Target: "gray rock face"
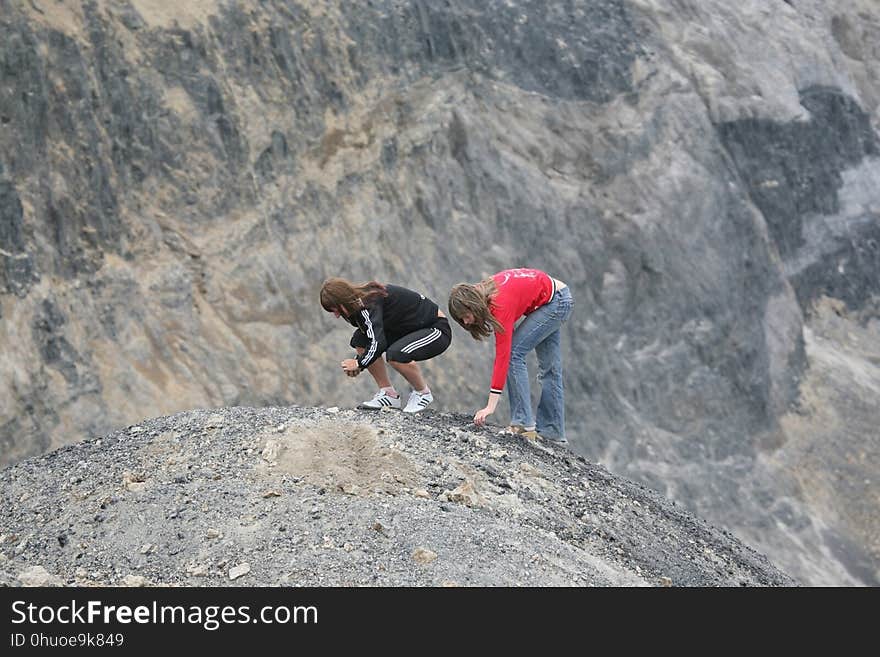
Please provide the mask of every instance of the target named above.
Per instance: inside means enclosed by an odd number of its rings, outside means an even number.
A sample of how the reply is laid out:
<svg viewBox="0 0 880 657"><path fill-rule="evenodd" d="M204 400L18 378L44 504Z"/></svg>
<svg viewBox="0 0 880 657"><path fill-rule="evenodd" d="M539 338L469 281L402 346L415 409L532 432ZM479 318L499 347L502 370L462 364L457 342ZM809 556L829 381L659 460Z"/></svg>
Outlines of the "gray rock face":
<svg viewBox="0 0 880 657"><path fill-rule="evenodd" d="M880 83L880 9L868 0L728 3L656 0L549 2L196 3L190 4L109 0L77 6L35 0L26 6L0 1L0 441L4 463L156 416L215 405L352 405L373 393L362 379L340 382L336 362L347 355L347 329L320 310L316 290L329 274L405 284L444 304L450 286L511 266L539 266L571 284L576 306L564 335L569 436L576 451L658 490L744 538L805 584L877 584L880 569L877 423L878 371L871 344L877 339ZM492 351L457 329L451 350L424 368L440 410L461 411L484 405Z"/></svg>
<svg viewBox="0 0 880 657"><path fill-rule="evenodd" d="M785 261L807 260L806 267L788 276L804 309L824 295L845 301L848 307L858 310L876 294L880 277L880 247L876 217L869 208L849 218L844 245L839 237L824 235L807 243L812 227L803 223L819 221L818 217L838 215L841 211L840 193L844 185L843 173L866 159L880 156L880 142L867 114L853 100L835 89L811 88L801 93L801 104L809 113L809 119L801 122L780 123L761 119L747 119L721 124L719 128L722 140L734 159L738 171L747 183L751 197L764 216L774 243ZM827 252L802 257L799 253L819 247Z"/></svg>
<svg viewBox="0 0 880 657"><path fill-rule="evenodd" d="M647 488L615 476L560 447L473 426L469 416L427 412L415 417L398 412L335 411L308 408L232 408L184 413L159 419L22 462L1 471L0 580L27 585L376 586L792 586L794 581L728 533L699 520Z"/></svg>

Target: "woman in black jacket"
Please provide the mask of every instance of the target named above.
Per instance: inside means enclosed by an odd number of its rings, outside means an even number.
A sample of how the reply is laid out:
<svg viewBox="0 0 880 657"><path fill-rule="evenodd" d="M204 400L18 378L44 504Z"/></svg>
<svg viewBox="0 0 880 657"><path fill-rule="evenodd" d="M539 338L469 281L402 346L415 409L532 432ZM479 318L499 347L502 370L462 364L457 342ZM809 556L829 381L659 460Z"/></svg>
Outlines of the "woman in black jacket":
<svg viewBox="0 0 880 657"><path fill-rule="evenodd" d="M320 301L323 308L337 317L342 317L356 328L350 342L358 357L342 360L341 367L348 376L356 376L363 370L369 371L379 388L373 398L363 403L358 407L377 410L384 407L401 408L401 398L391 383L381 354L385 353L387 362L406 379L413 389L403 412L413 413L421 411L433 401L432 394L423 377L417 362L433 358L446 350L451 343L451 326L437 304L423 295L403 287L372 281L358 285L341 278L326 279L321 287Z"/></svg>

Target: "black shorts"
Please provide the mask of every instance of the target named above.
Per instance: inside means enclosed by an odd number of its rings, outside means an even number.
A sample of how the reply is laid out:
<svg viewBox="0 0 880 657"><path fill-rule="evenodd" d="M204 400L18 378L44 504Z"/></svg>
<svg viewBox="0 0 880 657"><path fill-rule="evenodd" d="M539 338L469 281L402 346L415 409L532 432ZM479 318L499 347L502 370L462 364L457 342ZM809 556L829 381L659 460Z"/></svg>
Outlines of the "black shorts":
<svg viewBox="0 0 880 657"><path fill-rule="evenodd" d="M404 363L415 361L424 361L439 355L451 345L452 335L451 327L446 317L438 317L430 327L420 329L402 336L386 335L391 342L385 352L386 360ZM366 335L359 329L353 333L350 343L352 347L365 349L369 346L370 342Z"/></svg>

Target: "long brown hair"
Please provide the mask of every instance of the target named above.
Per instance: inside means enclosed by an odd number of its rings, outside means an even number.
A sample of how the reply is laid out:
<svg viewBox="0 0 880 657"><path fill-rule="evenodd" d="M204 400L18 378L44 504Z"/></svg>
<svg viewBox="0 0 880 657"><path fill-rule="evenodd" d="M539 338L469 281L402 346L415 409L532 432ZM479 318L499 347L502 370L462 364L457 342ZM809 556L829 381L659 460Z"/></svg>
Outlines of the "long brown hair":
<svg viewBox="0 0 880 657"><path fill-rule="evenodd" d="M476 284L461 283L454 286L451 290L448 303L448 309L450 314L474 339L479 340L486 338L494 332L503 332L503 328L500 322L491 314L492 298L497 292L497 286L493 278L488 278ZM463 322L464 313L471 313L475 321L467 327Z"/></svg>
<svg viewBox="0 0 880 657"><path fill-rule="evenodd" d="M356 314L370 301L377 298L388 296L386 286L376 281L371 281L359 284L355 284L345 279L337 277L330 277L323 282L320 293L320 304L328 313L343 307L348 315Z"/></svg>

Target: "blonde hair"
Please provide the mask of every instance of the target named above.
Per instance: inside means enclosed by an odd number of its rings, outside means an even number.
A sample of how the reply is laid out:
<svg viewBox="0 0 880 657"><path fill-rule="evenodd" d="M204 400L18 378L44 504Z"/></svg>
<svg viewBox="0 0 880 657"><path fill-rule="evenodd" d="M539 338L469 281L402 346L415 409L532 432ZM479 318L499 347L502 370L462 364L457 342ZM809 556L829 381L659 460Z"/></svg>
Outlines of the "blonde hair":
<svg viewBox="0 0 880 657"><path fill-rule="evenodd" d="M343 278L331 277L323 282L320 292L320 304L328 313L343 307L348 315L356 314L365 304L373 299L389 296L384 284L374 281L358 284L354 284Z"/></svg>
<svg viewBox="0 0 880 657"><path fill-rule="evenodd" d="M497 292L497 286L493 278L488 278L476 284L461 283L454 286L451 290L448 303L448 309L451 317L477 340L485 339L494 332L503 332L503 327L491 312L492 304L492 298ZM469 325L463 324L463 316L467 313L473 314L474 322Z"/></svg>

